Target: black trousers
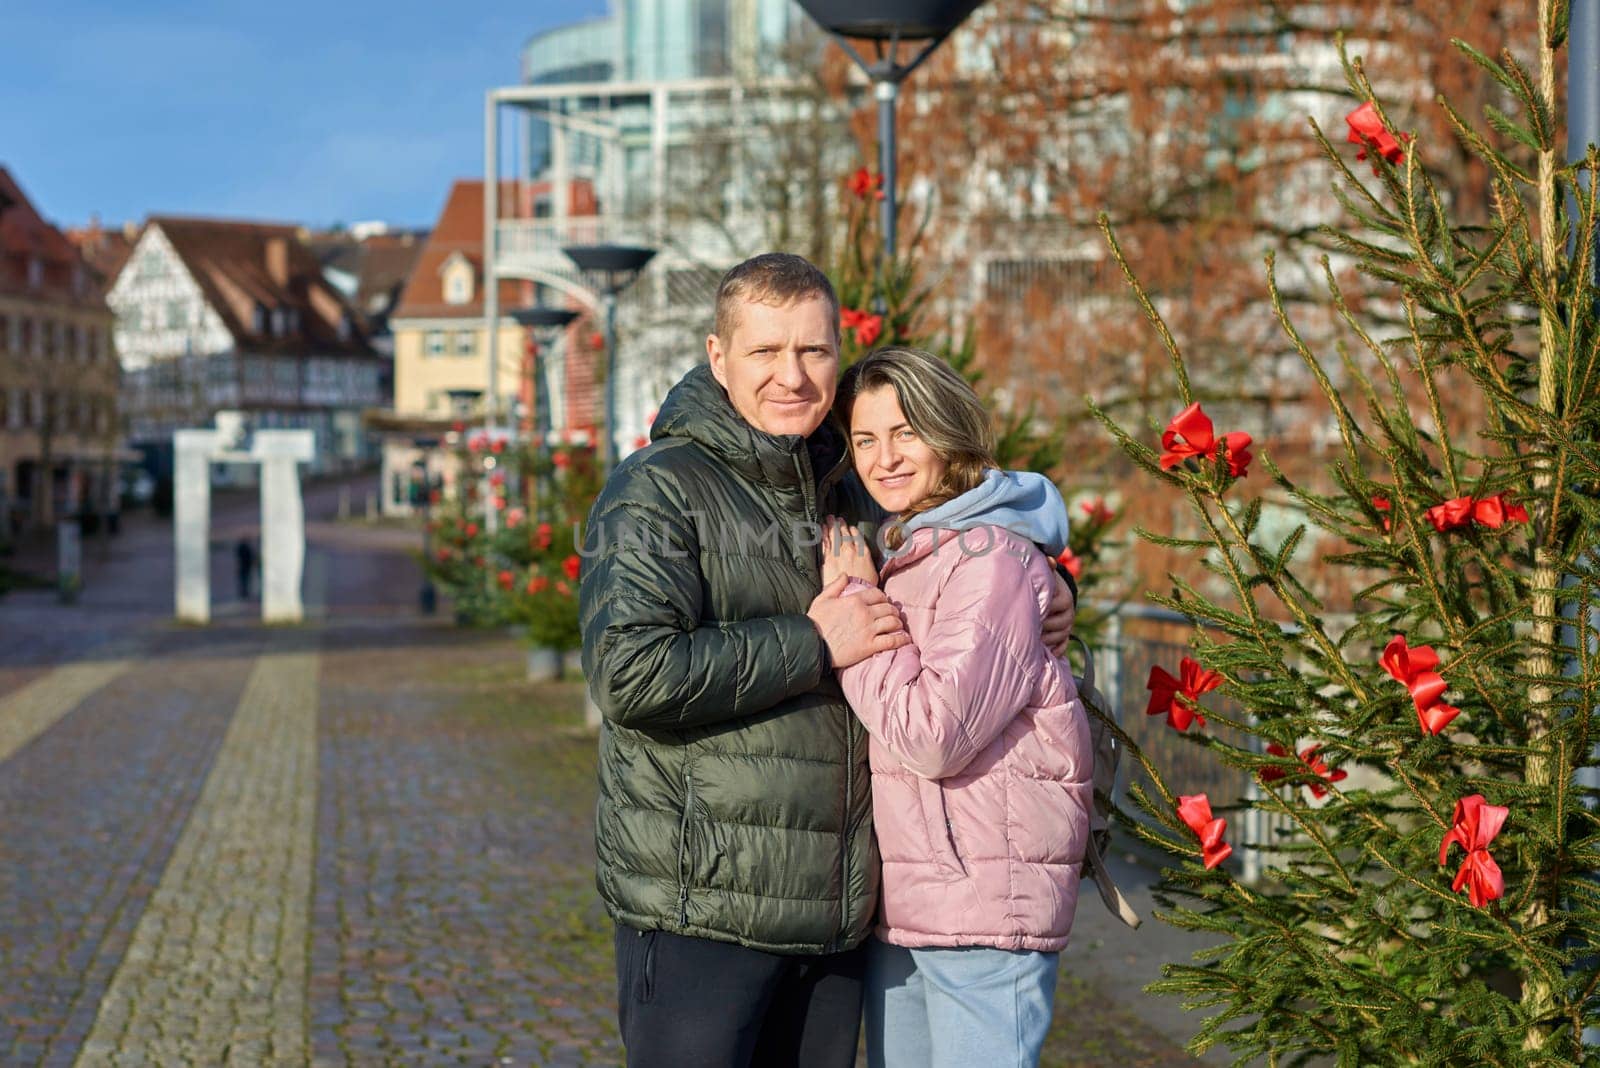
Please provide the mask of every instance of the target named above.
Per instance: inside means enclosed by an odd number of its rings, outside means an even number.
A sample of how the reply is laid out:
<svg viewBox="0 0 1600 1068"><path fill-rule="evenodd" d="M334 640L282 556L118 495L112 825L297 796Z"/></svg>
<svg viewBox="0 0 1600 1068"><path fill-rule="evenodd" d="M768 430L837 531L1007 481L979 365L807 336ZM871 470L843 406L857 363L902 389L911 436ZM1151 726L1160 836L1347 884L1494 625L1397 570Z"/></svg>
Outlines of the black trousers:
<svg viewBox="0 0 1600 1068"><path fill-rule="evenodd" d="M642 932L619 924L615 935L619 1020L629 1068L851 1068L855 1063L862 1007L865 949L825 956L785 956L731 944L659 931Z"/></svg>

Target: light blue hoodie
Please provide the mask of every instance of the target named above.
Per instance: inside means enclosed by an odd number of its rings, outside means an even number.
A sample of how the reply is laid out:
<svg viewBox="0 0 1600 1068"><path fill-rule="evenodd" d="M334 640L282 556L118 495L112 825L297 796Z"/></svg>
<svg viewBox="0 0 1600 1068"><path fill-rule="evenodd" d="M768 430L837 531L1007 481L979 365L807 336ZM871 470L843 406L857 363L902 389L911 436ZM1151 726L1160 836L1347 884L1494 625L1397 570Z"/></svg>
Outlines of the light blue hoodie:
<svg viewBox="0 0 1600 1068"><path fill-rule="evenodd" d="M983 525L998 526L1039 545L1053 557L1059 555L1068 545L1069 521L1066 506L1056 486L1048 479L1036 473L987 469L981 483L971 490L941 505L916 515L905 524L907 539L916 530L924 528L964 530Z"/></svg>

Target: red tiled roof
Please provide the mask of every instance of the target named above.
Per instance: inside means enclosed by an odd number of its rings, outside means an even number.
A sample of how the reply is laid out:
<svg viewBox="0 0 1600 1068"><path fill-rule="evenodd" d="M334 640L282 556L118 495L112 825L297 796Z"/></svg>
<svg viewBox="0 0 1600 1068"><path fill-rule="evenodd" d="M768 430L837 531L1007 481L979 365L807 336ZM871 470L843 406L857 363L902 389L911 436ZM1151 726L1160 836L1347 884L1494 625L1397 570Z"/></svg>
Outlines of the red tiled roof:
<svg viewBox="0 0 1600 1068"><path fill-rule="evenodd" d="M76 246L86 263L95 271L102 286L109 290L132 251L138 227L131 223L119 228L103 229L97 221L92 221L88 227L70 228L64 231L66 237Z"/></svg>
<svg viewBox="0 0 1600 1068"><path fill-rule="evenodd" d="M61 231L43 219L8 171L0 166L0 293L25 296L33 299L105 309L104 292L75 246ZM39 285L30 285L29 263L39 263Z"/></svg>
<svg viewBox="0 0 1600 1068"><path fill-rule="evenodd" d="M392 318L477 318L483 315L482 241L484 220L484 183L480 180L458 180L453 184L433 231L413 267L400 299L392 314ZM443 290L443 267L452 254L458 252L465 255L474 267L474 298L464 305L445 302ZM514 280L502 280L500 287L501 307L510 307L522 303L524 284ZM501 185L501 213L508 216L515 213L516 183L504 181Z"/></svg>
<svg viewBox="0 0 1600 1068"><path fill-rule="evenodd" d="M484 184L482 180L457 180L452 186L436 224L412 272L392 317L396 318L480 318L483 313L483 276ZM500 213L503 218L531 216L533 202L549 196L551 186L549 182L527 183L505 181L500 186ZM442 269L452 254L459 252L474 266L475 278L473 301L453 306L444 300ZM593 187L588 181L574 181L571 185L573 214L593 215L596 209ZM529 303L528 282L502 279L499 297L502 309Z"/></svg>
<svg viewBox="0 0 1600 1068"><path fill-rule="evenodd" d="M164 234L236 341L256 351L301 352L313 348L320 352L373 354L360 315L350 308L340 292L324 279L320 263L301 239L299 229L293 225L175 216L152 216L146 223ZM298 312L299 328L286 336L273 337L269 319L266 331L255 330L256 306L261 305L270 313L276 309ZM274 247L283 256L281 277L275 277L271 264ZM348 314L352 323L348 340L339 340L340 320Z"/></svg>
<svg viewBox="0 0 1600 1068"><path fill-rule="evenodd" d="M313 234L307 243L325 268L334 268L354 276L358 283L353 303L368 317L385 317L397 302L415 264L425 245L427 233L400 232L375 234L359 239L343 232Z"/></svg>

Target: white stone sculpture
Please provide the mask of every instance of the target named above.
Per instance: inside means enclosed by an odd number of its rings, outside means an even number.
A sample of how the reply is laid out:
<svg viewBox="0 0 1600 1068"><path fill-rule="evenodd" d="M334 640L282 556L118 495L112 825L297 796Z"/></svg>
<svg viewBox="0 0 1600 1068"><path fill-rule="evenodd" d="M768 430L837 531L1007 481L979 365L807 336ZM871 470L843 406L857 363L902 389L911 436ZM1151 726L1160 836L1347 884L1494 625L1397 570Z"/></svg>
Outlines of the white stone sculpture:
<svg viewBox="0 0 1600 1068"><path fill-rule="evenodd" d="M316 455L312 430L256 430L247 449L241 449L243 426L231 413L218 413L218 428L181 430L175 432L174 523L176 562L176 614L179 621L202 624L210 620L210 571L209 556L211 463L260 463L261 524L262 618L266 623L298 623L303 619L302 580L305 548L304 515L297 464L311 461Z"/></svg>

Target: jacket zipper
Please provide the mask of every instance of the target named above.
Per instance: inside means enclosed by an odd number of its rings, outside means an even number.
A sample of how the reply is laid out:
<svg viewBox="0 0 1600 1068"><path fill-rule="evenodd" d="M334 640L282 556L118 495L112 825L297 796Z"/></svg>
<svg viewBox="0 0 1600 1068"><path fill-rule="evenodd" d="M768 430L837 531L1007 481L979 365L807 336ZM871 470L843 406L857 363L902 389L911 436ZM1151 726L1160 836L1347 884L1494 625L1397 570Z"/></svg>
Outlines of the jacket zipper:
<svg viewBox="0 0 1600 1068"><path fill-rule="evenodd" d="M839 936L830 950L846 943L850 933L849 896L849 861L850 827L854 756L854 733L851 720L853 716L847 704L843 706L843 721L846 743L845 779L841 810L840 859L839 867L840 883L840 919ZM796 456L796 464L800 477L802 491L806 504L808 520L814 525L820 522L817 510L822 488L813 484L808 455L802 453ZM846 462L842 461L823 478L826 485L836 481Z"/></svg>
<svg viewBox="0 0 1600 1068"><path fill-rule="evenodd" d="M840 945L844 944L848 939L850 932L849 899L849 856L852 789L854 760L853 749L854 730L851 720L853 714L846 703L844 710L844 722L846 742L845 780L840 859L840 900L841 912Z"/></svg>
<svg viewBox="0 0 1600 1068"><path fill-rule="evenodd" d="M692 770L686 769L684 773L685 791L685 803L680 825L680 839L678 857L678 872L680 881L678 903L678 923L680 928L687 926L687 909L689 889L689 880L686 868L686 860L689 854L689 843L688 839L694 799Z"/></svg>
<svg viewBox="0 0 1600 1068"><path fill-rule="evenodd" d="M851 716L850 705L845 705L845 795L842 799L838 829L838 936L834 942L842 946L850 937L850 797L856 769L856 732L851 731ZM821 488L811 481L811 456L795 456L795 465L800 471L800 492L805 495L806 518L814 524L822 523L818 513L818 503L821 498ZM842 462L825 476L824 481L834 481L843 466Z"/></svg>

